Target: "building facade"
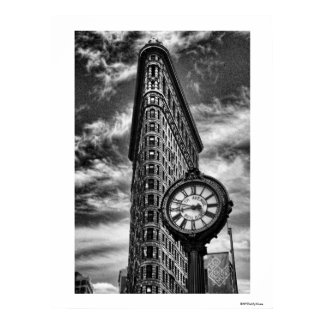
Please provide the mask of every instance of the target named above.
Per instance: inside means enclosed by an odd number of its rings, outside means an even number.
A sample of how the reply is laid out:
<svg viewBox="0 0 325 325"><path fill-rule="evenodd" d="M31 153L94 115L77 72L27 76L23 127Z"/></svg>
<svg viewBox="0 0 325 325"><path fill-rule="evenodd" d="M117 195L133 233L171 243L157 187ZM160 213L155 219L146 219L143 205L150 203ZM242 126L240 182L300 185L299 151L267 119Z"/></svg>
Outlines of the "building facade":
<svg viewBox="0 0 325 325"><path fill-rule="evenodd" d="M84 276L78 272L75 272L75 293L78 294L92 294L94 293L94 289L90 279L88 276Z"/></svg>
<svg viewBox="0 0 325 325"><path fill-rule="evenodd" d="M127 275L127 269L123 269L119 271L118 283L119 293L122 294L126 293L126 289Z"/></svg>
<svg viewBox="0 0 325 325"><path fill-rule="evenodd" d="M184 176L187 170L193 168L198 168L199 160L198 154L202 151L203 146L187 103L168 51L158 40L152 40L139 51L135 98L130 139L129 158L133 164L133 172L131 188L131 199L130 238L127 277L127 293L186 293L188 273L187 256L182 246L171 235L162 222L162 217L159 213L160 203L165 192L172 183Z"/></svg>

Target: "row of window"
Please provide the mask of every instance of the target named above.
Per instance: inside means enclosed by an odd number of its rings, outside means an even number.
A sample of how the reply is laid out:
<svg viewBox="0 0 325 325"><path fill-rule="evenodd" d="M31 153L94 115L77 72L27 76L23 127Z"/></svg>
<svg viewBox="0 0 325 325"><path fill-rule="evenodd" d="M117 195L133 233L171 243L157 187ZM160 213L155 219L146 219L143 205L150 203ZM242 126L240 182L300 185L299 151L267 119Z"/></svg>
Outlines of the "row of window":
<svg viewBox="0 0 325 325"><path fill-rule="evenodd" d="M146 265L145 267L141 267L140 272L141 279L153 279L153 275L155 275L154 279L159 279L159 266L155 266L155 274L153 274L153 266L151 265ZM144 275L144 271L145 269L145 273Z"/></svg>
<svg viewBox="0 0 325 325"><path fill-rule="evenodd" d="M183 121L180 117L180 115L178 111L177 112L173 112L174 117L176 114L176 121L184 142L189 151L190 156L192 157L193 161L196 161L195 151L192 145L187 132L186 131ZM159 120L160 118L160 110L157 110L157 114L156 115L156 111L153 107L152 109L146 111L146 119L148 119L148 112L150 118L154 118L158 117ZM172 133L170 129L168 129L168 137L171 138L172 143L174 140L174 145L176 145L176 140L172 138ZM149 130L151 126L151 131L155 131L155 125L152 121L149 125ZM150 97L150 102L151 100L154 104L155 102L155 97ZM166 136L163 130L163 137L166 141L167 139L167 134ZM148 132L148 128L146 123L145 128L145 132ZM160 132L160 128L158 124L157 132ZM163 116L163 126L165 123L165 119Z"/></svg>
<svg viewBox="0 0 325 325"><path fill-rule="evenodd" d="M154 240L154 231L155 233L155 240L159 240L159 231L157 228L155 232L154 230L156 229L152 228L146 228L143 233L143 240Z"/></svg>
<svg viewBox="0 0 325 325"><path fill-rule="evenodd" d="M145 246L147 247L142 247L142 259L151 259L156 258L154 259L159 259L159 248L157 247L149 246Z"/></svg>
<svg viewBox="0 0 325 325"><path fill-rule="evenodd" d="M144 206L150 205L159 207L160 205L160 197L158 195L150 194L148 195L143 197L143 202Z"/></svg>
<svg viewBox="0 0 325 325"><path fill-rule="evenodd" d="M144 189L147 190L155 190L159 191L160 189L160 184L159 180L153 179L147 179L145 182ZM163 185L162 185L162 191L164 194L165 190L165 186Z"/></svg>
<svg viewBox="0 0 325 325"><path fill-rule="evenodd" d="M151 294L154 293L158 294L159 292L159 287L157 286L153 286L149 285L145 287L141 287L140 292L141 293ZM165 293L164 289L162 292L163 293Z"/></svg>

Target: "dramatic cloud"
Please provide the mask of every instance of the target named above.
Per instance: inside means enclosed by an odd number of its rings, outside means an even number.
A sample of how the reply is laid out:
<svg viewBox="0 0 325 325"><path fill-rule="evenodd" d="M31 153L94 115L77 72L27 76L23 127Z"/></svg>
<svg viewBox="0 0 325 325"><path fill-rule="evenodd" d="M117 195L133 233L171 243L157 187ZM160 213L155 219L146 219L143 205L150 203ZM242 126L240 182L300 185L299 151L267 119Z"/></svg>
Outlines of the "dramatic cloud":
<svg viewBox="0 0 325 325"><path fill-rule="evenodd" d="M75 52L76 64L76 102L75 173L75 260L76 270L92 278L96 293L117 293L117 283L119 270L127 266L128 253L130 206L130 188L132 176L132 165L128 158L129 142L138 52L153 36L160 40L170 53L204 146L204 150L200 155L200 168L203 173L213 176L225 184L234 203L234 207L229 219L233 232L238 283L240 293L248 293L250 284L250 107L249 70L249 32L219 32L203 31L197 32L145 31L143 32L76 32ZM230 251L229 237L225 228L208 246L208 252Z"/></svg>

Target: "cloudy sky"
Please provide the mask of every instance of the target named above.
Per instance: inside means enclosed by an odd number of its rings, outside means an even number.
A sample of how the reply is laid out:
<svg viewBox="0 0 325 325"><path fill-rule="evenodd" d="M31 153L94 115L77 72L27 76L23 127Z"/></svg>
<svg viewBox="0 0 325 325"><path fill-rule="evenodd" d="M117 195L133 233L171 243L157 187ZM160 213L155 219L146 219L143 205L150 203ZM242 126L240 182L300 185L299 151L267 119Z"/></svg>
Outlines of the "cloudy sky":
<svg viewBox="0 0 325 325"><path fill-rule="evenodd" d="M75 196L75 260L76 270L91 277L96 293L117 293L118 270L127 267L128 251L130 194L130 187L132 172L131 162L127 159L135 85L138 51L152 37L158 38L169 51L202 140L204 149L200 156L200 171L217 178L226 186L235 205L230 217L230 223L233 228L234 241L239 293L249 293L250 273L250 134L249 129L250 115L250 41L248 32L147 32L76 32L75 39ZM217 239L213 239L208 247L208 252L217 252L229 250L229 238L224 229Z"/></svg>

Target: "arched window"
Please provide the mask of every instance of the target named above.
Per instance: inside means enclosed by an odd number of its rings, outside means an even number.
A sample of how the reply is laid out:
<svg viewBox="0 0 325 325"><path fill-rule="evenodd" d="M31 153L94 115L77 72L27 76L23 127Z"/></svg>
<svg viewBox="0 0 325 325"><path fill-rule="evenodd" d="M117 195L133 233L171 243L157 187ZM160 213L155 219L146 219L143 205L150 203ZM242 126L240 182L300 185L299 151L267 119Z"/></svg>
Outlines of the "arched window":
<svg viewBox="0 0 325 325"><path fill-rule="evenodd" d="M152 265L147 265L146 268L146 278L152 278Z"/></svg>
<svg viewBox="0 0 325 325"><path fill-rule="evenodd" d="M153 222L154 216L154 211L150 210L149 212L148 210L148 222Z"/></svg>
<svg viewBox="0 0 325 325"><path fill-rule="evenodd" d="M153 150L149 150L149 159L154 159L155 151Z"/></svg>
<svg viewBox="0 0 325 325"><path fill-rule="evenodd" d="M149 205L153 205L154 203L154 196L155 195L152 194L148 195L148 203Z"/></svg>
<svg viewBox="0 0 325 325"><path fill-rule="evenodd" d="M155 137L153 136L149 136L149 145L155 145Z"/></svg>
<svg viewBox="0 0 325 325"><path fill-rule="evenodd" d="M154 166L155 165L151 164L150 163L148 171L149 175L153 175L154 173Z"/></svg>
<svg viewBox="0 0 325 325"><path fill-rule="evenodd" d="M153 240L153 228L148 228L147 231L147 240Z"/></svg>
<svg viewBox="0 0 325 325"><path fill-rule="evenodd" d="M147 188L150 189L154 189L154 179L149 179L147 184Z"/></svg>
<svg viewBox="0 0 325 325"><path fill-rule="evenodd" d="M153 247L152 246L148 246L147 249L147 258L153 258Z"/></svg>

